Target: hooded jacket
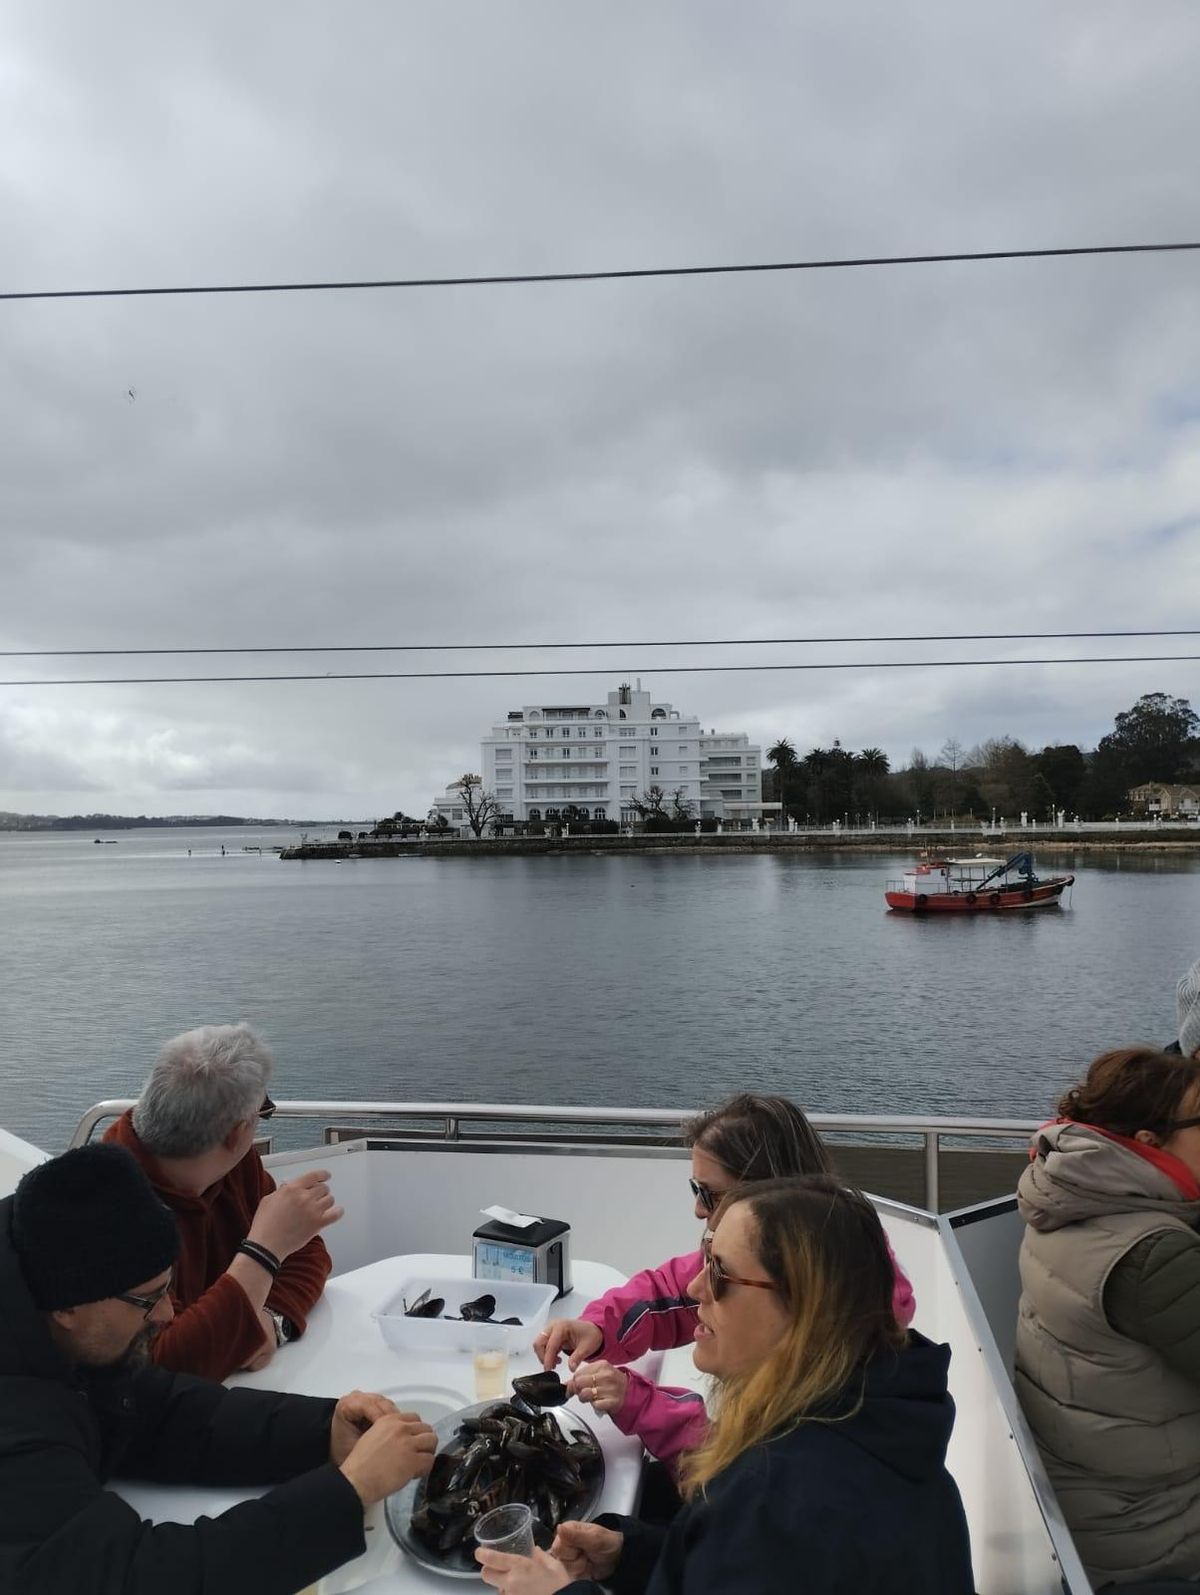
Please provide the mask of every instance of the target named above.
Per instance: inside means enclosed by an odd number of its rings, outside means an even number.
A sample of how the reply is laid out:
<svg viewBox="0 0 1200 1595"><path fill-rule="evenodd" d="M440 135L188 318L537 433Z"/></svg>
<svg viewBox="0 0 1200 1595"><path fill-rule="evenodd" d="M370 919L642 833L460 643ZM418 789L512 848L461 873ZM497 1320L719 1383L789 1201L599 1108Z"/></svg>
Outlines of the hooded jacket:
<svg viewBox="0 0 1200 1595"><path fill-rule="evenodd" d="M135 1372L75 1369L57 1349L30 1295L11 1242L12 1197L0 1201L0 1595L273 1595L291 1595L364 1551L363 1507L355 1490L328 1458L333 1401L247 1390L234 1390L149 1365ZM173 1484L277 1487L214 1518L199 1518L194 1525L149 1524L103 1482L115 1475Z"/></svg>
<svg viewBox="0 0 1200 1595"><path fill-rule="evenodd" d="M1123 1333L1112 1323L1106 1291L1115 1274L1152 1237L1168 1234L1179 1244L1199 1247L1200 1188L1188 1168L1171 1155L1086 1125L1064 1122L1045 1127L1034 1140L1032 1161L1018 1184L1018 1205L1027 1225L1019 1257L1022 1287L1017 1333L1015 1385L1078 1549L1095 1584L1200 1575L1200 1386L1153 1345Z"/></svg>
<svg viewBox="0 0 1200 1595"><path fill-rule="evenodd" d="M263 1347L263 1327L259 1314L237 1280L226 1271L251 1227L259 1202L277 1187L253 1147L231 1171L198 1197L166 1185L157 1159L141 1144L128 1109L105 1133L104 1140L122 1146L136 1158L161 1200L175 1213L180 1239L172 1295L177 1317L153 1343L152 1359L167 1368L219 1380L248 1365ZM267 1295L267 1306L291 1321L296 1335L303 1333L309 1312L320 1296L332 1267L330 1254L318 1235L284 1259Z"/></svg>
<svg viewBox="0 0 1200 1595"><path fill-rule="evenodd" d="M744 1453L680 1511L666 1531L630 1519L609 1517L599 1520L626 1535L612 1586L619 1595L729 1595L742 1591L764 1595L908 1595L973 1595L968 1529L957 1487L944 1465L955 1407L946 1387L950 1350L911 1331L906 1349L872 1359L863 1378L832 1407L833 1421L808 1421ZM578 1580L567 1587L573 1595L596 1595L598 1584Z"/></svg>
<svg viewBox="0 0 1200 1595"><path fill-rule="evenodd" d="M685 1293L687 1286L704 1268L704 1254L698 1250L643 1271L589 1303L581 1316L600 1327L604 1340L591 1359L620 1364L634 1361L650 1350L672 1349L691 1342L697 1322L695 1301ZM639 1437L649 1454L665 1463L673 1476L683 1453L701 1444L709 1422L703 1398L691 1389L660 1386L636 1372L629 1372L625 1400L611 1416L620 1431ZM916 1304L912 1287L889 1247L895 1273L893 1308L899 1327L907 1329L913 1319Z"/></svg>

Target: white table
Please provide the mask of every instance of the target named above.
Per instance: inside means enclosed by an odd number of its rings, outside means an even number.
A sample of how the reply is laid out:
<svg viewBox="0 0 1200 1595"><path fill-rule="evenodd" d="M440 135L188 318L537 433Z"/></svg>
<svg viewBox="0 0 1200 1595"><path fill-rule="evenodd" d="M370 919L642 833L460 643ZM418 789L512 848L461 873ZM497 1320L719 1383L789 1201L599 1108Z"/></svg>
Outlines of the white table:
<svg viewBox="0 0 1200 1595"><path fill-rule="evenodd" d="M404 1410L415 1410L432 1422L475 1401L473 1358L465 1352L442 1358L419 1352L398 1353L387 1346L372 1316L388 1302L403 1277L450 1278L471 1274L469 1256L409 1255L381 1261L331 1279L299 1342L282 1348L262 1372L233 1375L227 1384L334 1398L355 1387L387 1394ZM368 1514L367 1552L315 1586L320 1595L335 1595L357 1587L376 1595L439 1590L445 1595L467 1583L432 1573L416 1564L395 1545L384 1521L381 1505ZM253 1495L265 1492L201 1487L171 1487L116 1480L112 1487L144 1517L154 1522L191 1522L202 1515L212 1516ZM598 1511L629 1513L635 1508L643 1458L642 1444L587 1408L569 1404L594 1426L605 1458L605 1483ZM577 1317L587 1303L626 1278L606 1265L577 1260L573 1265L574 1291L552 1306L552 1316ZM536 1371L538 1364L530 1351L509 1358L509 1376ZM660 1358L654 1354L633 1365L657 1378Z"/></svg>

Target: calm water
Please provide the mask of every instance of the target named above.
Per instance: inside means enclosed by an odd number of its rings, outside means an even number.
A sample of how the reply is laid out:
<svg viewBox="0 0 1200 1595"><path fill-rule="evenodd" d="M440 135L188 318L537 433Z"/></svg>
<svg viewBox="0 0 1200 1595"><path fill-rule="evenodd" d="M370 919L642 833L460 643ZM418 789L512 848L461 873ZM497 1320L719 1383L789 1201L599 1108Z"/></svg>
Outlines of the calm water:
<svg viewBox="0 0 1200 1595"><path fill-rule="evenodd" d="M1200 860L1114 858L1079 864L1072 909L1002 919L918 920L885 913L881 893L896 856L703 856L468 859L289 863L240 851L244 843L290 842L292 834L141 831L99 848L89 835L0 835L0 1125L57 1150L84 1108L102 1096L135 1094L162 1038L201 1022L248 1018L276 1047L280 1094L669 1106L710 1102L741 1086L786 1091L813 1109L1035 1115L1045 1110L1078 1066L1108 1045L1173 1037L1173 983L1200 951Z"/></svg>

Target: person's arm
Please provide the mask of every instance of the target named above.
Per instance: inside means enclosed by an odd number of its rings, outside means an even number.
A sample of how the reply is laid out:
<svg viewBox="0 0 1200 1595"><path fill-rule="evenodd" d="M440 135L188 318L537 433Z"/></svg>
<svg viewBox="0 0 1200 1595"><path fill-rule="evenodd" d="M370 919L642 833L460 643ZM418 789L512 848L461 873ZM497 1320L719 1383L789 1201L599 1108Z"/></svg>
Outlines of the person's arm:
<svg viewBox="0 0 1200 1595"><path fill-rule="evenodd" d="M232 1591L253 1590L256 1595L292 1595L365 1550L362 1502L352 1484L328 1461L257 1500L244 1502L219 1516L198 1519L194 1525L151 1524L114 1493L102 1487L87 1458L88 1439L81 1424L77 1444L69 1439L70 1414L51 1444L34 1429L19 1444L7 1443L0 1458L0 1586L10 1595L142 1595L229 1595Z"/></svg>
<svg viewBox="0 0 1200 1595"><path fill-rule="evenodd" d="M635 1360L651 1349L669 1349L689 1342L697 1324L695 1301L686 1295L686 1287L704 1265L699 1251L669 1260L657 1268L645 1270L594 1300L583 1311L580 1317L599 1326L604 1338L601 1346L591 1357L621 1364Z"/></svg>
<svg viewBox="0 0 1200 1595"><path fill-rule="evenodd" d="M289 1320L298 1336L304 1332L309 1314L321 1295L332 1268L332 1262L329 1252L320 1236L315 1236L305 1245L286 1258L267 1295L266 1305Z"/></svg>
<svg viewBox="0 0 1200 1595"><path fill-rule="evenodd" d="M699 1393L688 1389L661 1386L635 1372L627 1371L625 1376L628 1381L624 1403L609 1415L621 1432L637 1436L651 1455L665 1464L673 1478L680 1456L686 1451L694 1449L703 1441L708 1429L708 1418L704 1400Z"/></svg>
<svg viewBox="0 0 1200 1595"><path fill-rule="evenodd" d="M1116 1332L1153 1348L1174 1371L1200 1385L1200 1236L1193 1231L1171 1228L1146 1237L1132 1248L1112 1270L1104 1287L1103 1306L1110 1325Z"/></svg>
<svg viewBox="0 0 1200 1595"><path fill-rule="evenodd" d="M894 1272L894 1281L892 1302L893 1312L900 1329L908 1329L914 1319L916 1306L915 1295L911 1283L898 1262L889 1242L888 1251Z"/></svg>
<svg viewBox="0 0 1200 1595"><path fill-rule="evenodd" d="M150 1353L155 1364L167 1370L192 1374L218 1381L247 1366L263 1349L265 1328L262 1318L272 1281L269 1272L244 1254L237 1254L226 1271L193 1304L177 1308L173 1321L153 1340Z"/></svg>
<svg viewBox="0 0 1200 1595"><path fill-rule="evenodd" d="M324 1463L329 1457L331 1423L336 1403L330 1399L283 1394L245 1388L228 1389L214 1382L152 1368L140 1372L131 1385L134 1419L132 1434L118 1461L121 1475L174 1484L262 1485L287 1480Z"/></svg>

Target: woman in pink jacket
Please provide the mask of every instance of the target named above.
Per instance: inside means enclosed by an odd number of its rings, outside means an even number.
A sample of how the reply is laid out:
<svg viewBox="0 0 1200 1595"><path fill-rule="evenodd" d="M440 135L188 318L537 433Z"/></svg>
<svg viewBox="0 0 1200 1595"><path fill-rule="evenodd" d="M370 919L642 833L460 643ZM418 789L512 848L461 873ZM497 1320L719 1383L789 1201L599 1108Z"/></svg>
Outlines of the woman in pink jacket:
<svg viewBox="0 0 1200 1595"><path fill-rule="evenodd" d="M536 1339L533 1350L549 1371L567 1353L573 1394L612 1419L623 1432L638 1435L647 1450L674 1474L681 1454L701 1444L709 1422L702 1396L692 1390L667 1388L619 1365L634 1361L650 1350L675 1348L692 1342L697 1324L696 1305L685 1289L703 1267L703 1253L698 1249L640 1273L587 1305L581 1318L552 1320ZM697 1218L707 1225L722 1197L737 1185L773 1178L832 1172L828 1152L801 1109L784 1097L739 1094L726 1104L683 1125L682 1137L691 1150L691 1185ZM911 1287L895 1259L894 1315L903 1330L911 1323L915 1304Z"/></svg>

